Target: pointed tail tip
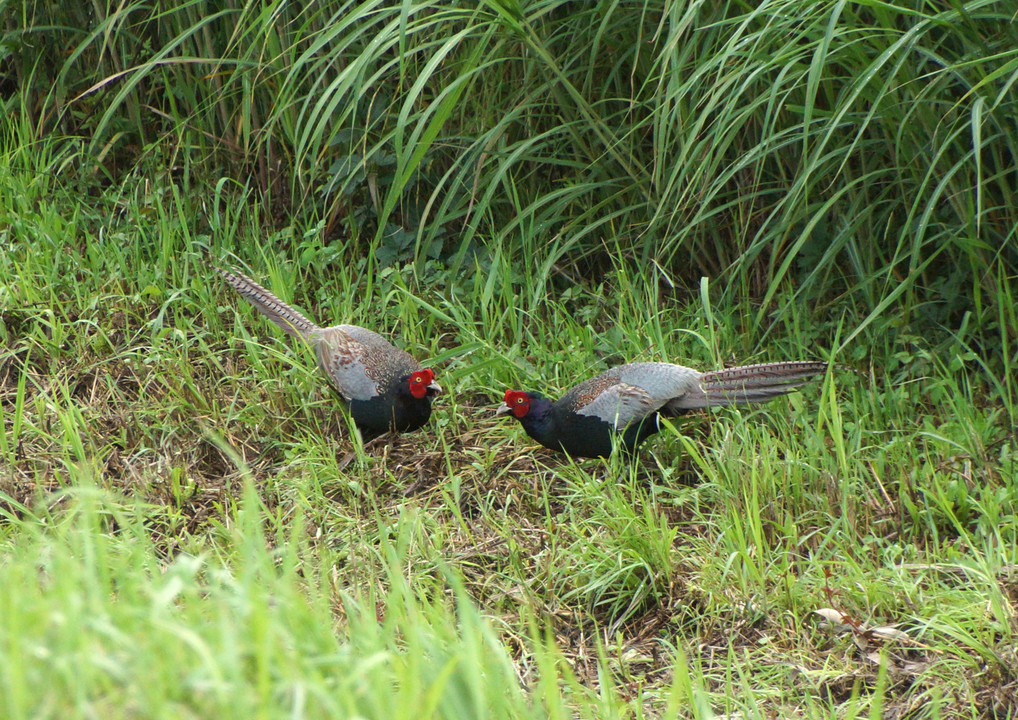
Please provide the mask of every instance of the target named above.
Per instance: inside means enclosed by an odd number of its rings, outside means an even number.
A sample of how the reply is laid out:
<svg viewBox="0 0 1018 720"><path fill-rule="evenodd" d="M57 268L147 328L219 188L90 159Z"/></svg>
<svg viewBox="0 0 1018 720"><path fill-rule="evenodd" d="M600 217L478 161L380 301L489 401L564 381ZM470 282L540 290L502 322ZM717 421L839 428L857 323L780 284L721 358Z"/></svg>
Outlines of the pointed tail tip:
<svg viewBox="0 0 1018 720"><path fill-rule="evenodd" d="M229 281L237 279L247 278L236 269L229 266L221 267L213 263L211 267L213 271L225 279Z"/></svg>

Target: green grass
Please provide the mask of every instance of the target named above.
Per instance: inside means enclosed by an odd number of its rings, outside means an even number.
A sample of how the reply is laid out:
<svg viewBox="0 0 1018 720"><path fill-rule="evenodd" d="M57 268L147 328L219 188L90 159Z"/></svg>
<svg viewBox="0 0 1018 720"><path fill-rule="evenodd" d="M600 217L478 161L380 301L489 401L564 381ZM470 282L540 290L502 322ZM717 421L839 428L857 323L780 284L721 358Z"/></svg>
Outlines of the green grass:
<svg viewBox="0 0 1018 720"><path fill-rule="evenodd" d="M270 216L324 224L323 243L299 230L294 238L303 261L337 258L333 238L353 238L357 257L370 246L379 265L412 262L414 279L428 278L424 266L436 258L454 269L470 268L477 249L500 248L535 298L561 289L560 271L600 281L614 251L645 266L656 264L664 281L689 289L704 275L723 282L736 298L762 298L745 322L752 334L767 333L786 293L837 314L846 297L863 314L852 331L881 323L890 312L924 332L954 331L965 324L995 363L1013 363L989 349L1015 347L1017 321L1008 288L1015 269L1016 195L1018 36L1011 4L1003 0L911 0L895 3L788 0L706 3L576 3L560 0L402 3L338 0L302 5L273 0L254 6L230 0L210 11L198 0L153 11L141 1L73 6L27 0L4 17L0 56L11 85L3 105L35 139L53 133L75 137L81 190L122 182L138 168L206 191L208 225L232 234L227 197L242 186L264 201Z"/></svg>
<svg viewBox="0 0 1018 720"><path fill-rule="evenodd" d="M878 4L778 0L713 4L500 2L478 4L290 3L148 6L16 3L0 20L0 464L0 715L6 718L90 717L441 718L1018 718L1018 401L1014 169L1016 49L1012 6L988 0ZM644 444L637 459L574 462L540 448L493 411L507 386L557 394L620 361L665 360L695 366L816 358L843 366L789 399L684 417ZM429 427L382 446L363 446L307 351L262 318L215 275L211 265L236 265L318 321L356 323L382 332L437 370L444 389Z"/></svg>
<svg viewBox="0 0 1018 720"><path fill-rule="evenodd" d="M263 238L259 208L238 197L219 207L223 224L199 236L191 223L196 200L167 186L112 188L92 203L80 203L45 170L62 159L48 153L5 155L0 388L3 412L0 625L0 691L6 717L632 717L793 716L818 718L907 713L914 717L1011 717L1017 669L1014 616L1018 568L1013 379L985 373L986 360L960 338L950 353L885 321L871 323L838 355L839 339L866 317L851 305L835 323L788 295L777 298L784 310L763 341L743 331L755 308L716 301L711 286L689 298L663 292L651 272L621 258L604 284L572 287L543 300L529 295L512 258L493 253L462 276L436 265L371 274L350 246L332 245L336 260L293 263L286 252L301 231ZM645 444L638 460L573 463L535 447L515 424L496 422L491 412L507 385L557 392L620 359L665 359L709 368L732 357L740 361L831 358L860 372L837 371L788 400L687 418ZM446 389L430 427L383 447L362 447L306 352L262 320L209 271L211 262L238 262L317 319L360 323L386 332L438 368ZM836 608L860 626L854 637L822 628L816 609ZM864 631L887 624L901 628L910 640L881 642Z"/></svg>

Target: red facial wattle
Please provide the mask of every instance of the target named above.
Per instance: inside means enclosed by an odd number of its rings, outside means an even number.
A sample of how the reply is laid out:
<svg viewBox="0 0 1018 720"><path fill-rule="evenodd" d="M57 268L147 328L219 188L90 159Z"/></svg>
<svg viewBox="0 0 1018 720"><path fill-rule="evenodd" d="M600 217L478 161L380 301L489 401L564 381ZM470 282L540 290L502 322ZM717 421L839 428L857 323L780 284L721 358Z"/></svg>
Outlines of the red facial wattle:
<svg viewBox="0 0 1018 720"><path fill-rule="evenodd" d="M423 369L425 370L416 371L410 375L409 382L409 387L411 395L417 399L422 399L426 397L429 385L433 382L435 377L434 372L430 369Z"/></svg>
<svg viewBox="0 0 1018 720"><path fill-rule="evenodd" d="M529 411L530 399L527 393L521 391L507 390L504 396L504 402L509 408L517 419L521 419L527 415Z"/></svg>

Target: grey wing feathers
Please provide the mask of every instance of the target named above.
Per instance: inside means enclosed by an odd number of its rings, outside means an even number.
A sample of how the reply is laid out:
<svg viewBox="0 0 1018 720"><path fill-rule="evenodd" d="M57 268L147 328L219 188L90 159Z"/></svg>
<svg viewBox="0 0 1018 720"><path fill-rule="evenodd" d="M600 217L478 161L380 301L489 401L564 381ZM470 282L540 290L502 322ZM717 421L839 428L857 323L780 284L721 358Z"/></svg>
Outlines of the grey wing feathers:
<svg viewBox="0 0 1018 720"><path fill-rule="evenodd" d="M803 385L811 379L826 372L828 363L809 361L793 361L750 365L709 372L701 375L698 384L687 393L668 402L667 409L674 411L766 401L786 394Z"/></svg>
<svg viewBox="0 0 1018 720"><path fill-rule="evenodd" d="M316 331L312 338L318 359L319 365L342 396L348 401L352 399L366 400L379 394L378 385L369 373L369 359L366 346L345 329L353 326L334 326Z"/></svg>
<svg viewBox="0 0 1018 720"><path fill-rule="evenodd" d="M624 428L631 422L645 417L658 408L660 404L655 405L654 400L644 388L620 382L603 391L593 400L578 410L576 414L594 416L606 422L611 423L616 430L620 430Z"/></svg>
<svg viewBox="0 0 1018 720"><path fill-rule="evenodd" d="M592 415L612 424L617 431L657 411L669 401L695 387L700 373L693 369L669 363L635 363L614 368L587 382L594 388L600 389L599 393L576 411L580 415Z"/></svg>
<svg viewBox="0 0 1018 720"><path fill-rule="evenodd" d="M231 271L214 268L230 285L259 311L289 335L306 339L319 328L306 317L250 278L237 271Z"/></svg>

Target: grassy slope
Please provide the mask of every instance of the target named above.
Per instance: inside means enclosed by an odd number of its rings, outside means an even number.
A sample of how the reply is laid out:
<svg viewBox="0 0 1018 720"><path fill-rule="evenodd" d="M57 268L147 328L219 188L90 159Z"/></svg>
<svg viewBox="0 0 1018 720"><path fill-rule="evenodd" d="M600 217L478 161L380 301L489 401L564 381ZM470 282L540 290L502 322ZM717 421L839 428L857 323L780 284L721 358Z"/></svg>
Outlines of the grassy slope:
<svg viewBox="0 0 1018 720"><path fill-rule="evenodd" d="M462 276L366 273L347 246L328 263L311 243L298 264L283 251L295 240L261 234L258 208L235 200L224 204L208 235L194 235L195 203L167 186L130 182L98 199L82 202L53 179L61 158L14 143L0 166L1 436L0 696L5 717L482 717L801 716L1013 717L1016 686L1016 474L1013 423L997 386L970 352L933 355L922 339L872 324L839 359L861 372L835 374L796 397L751 410L717 412L690 420L647 444L638 463L570 463L534 447L516 426L495 422L489 412L506 385L556 392L613 361L664 358L689 364L824 357L840 332L793 304L759 347L739 330L756 309L667 294L652 279L621 263L605 285L538 299L525 293L528 269L495 257ZM287 341L210 274L208 260L234 258L312 315L382 329L437 366L447 390L431 428L385 447L361 448L304 350ZM813 610L835 607L862 628L895 624L910 637L892 642L822 629Z"/></svg>

